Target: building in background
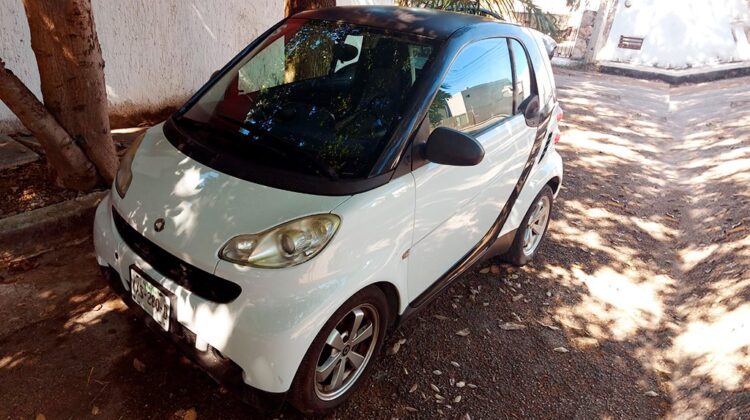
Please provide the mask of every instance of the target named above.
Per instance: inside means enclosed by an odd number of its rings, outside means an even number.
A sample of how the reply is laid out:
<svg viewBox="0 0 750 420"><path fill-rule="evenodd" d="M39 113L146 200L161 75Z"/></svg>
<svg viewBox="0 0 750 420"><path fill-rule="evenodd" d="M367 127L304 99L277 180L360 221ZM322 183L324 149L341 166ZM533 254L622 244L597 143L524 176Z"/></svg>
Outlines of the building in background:
<svg viewBox="0 0 750 420"><path fill-rule="evenodd" d="M607 67L679 74L717 71L723 69L750 68L750 46L748 39L750 32L750 0L683 0L679 1L651 0L582 0L579 9L570 12L567 28L559 49L559 57L595 63ZM566 0L539 0L539 6L557 10Z"/></svg>

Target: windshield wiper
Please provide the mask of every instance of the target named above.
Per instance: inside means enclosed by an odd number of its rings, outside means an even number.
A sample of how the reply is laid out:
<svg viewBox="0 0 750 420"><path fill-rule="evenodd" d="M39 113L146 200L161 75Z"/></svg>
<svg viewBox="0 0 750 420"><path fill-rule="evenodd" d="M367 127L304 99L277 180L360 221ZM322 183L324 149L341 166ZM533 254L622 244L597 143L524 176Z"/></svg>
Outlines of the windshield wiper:
<svg viewBox="0 0 750 420"><path fill-rule="evenodd" d="M331 180L337 180L339 177L335 169L326 162L314 155L309 153L289 142L283 138L262 127L257 124L239 120L220 113L215 113L219 117L236 124L243 129L248 131L248 133L239 130L239 134L248 135L250 130L256 130L262 133L265 137L273 139L276 142L272 144L254 143L258 145L263 144L263 146L277 153L293 154L297 160L303 163L320 174L328 176ZM278 150L275 146L279 145L284 151Z"/></svg>

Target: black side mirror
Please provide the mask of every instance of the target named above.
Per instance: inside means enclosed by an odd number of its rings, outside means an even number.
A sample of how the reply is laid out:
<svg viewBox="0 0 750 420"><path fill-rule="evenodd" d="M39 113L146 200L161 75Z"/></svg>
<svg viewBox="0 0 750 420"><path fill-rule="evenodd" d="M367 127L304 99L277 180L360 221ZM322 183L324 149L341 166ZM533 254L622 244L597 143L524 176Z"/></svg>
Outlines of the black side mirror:
<svg viewBox="0 0 750 420"><path fill-rule="evenodd" d="M523 113L527 126L531 127L535 127L539 125L540 111L540 103L538 95L533 95L520 104L519 108Z"/></svg>
<svg viewBox="0 0 750 420"><path fill-rule="evenodd" d="M431 133L426 142L424 148L424 155L427 160L440 164L456 166L473 166L479 164L483 159L485 152L481 144L473 137L453 129L442 127L438 127Z"/></svg>

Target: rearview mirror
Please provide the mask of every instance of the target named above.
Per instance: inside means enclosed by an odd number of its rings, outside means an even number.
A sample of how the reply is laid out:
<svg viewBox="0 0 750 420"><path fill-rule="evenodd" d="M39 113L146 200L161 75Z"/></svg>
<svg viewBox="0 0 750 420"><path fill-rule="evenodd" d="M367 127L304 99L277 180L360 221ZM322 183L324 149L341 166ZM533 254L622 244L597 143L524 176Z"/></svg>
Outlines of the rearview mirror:
<svg viewBox="0 0 750 420"><path fill-rule="evenodd" d="M479 164L483 159L485 153L481 144L471 136L453 129L442 127L438 127L431 133L426 142L424 150L424 155L427 160L435 163L454 166L473 166Z"/></svg>
<svg viewBox="0 0 750 420"><path fill-rule="evenodd" d="M359 52L358 48L352 45L348 44L340 44L342 45L337 45L334 51L335 58L341 61L342 63L350 61L357 57Z"/></svg>

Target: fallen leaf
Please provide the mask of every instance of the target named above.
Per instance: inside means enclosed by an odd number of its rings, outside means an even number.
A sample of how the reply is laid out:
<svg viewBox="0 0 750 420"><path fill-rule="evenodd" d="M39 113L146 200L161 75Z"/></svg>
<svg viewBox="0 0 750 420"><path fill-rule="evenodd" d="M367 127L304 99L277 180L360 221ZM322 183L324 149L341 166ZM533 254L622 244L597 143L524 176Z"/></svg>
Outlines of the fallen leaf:
<svg viewBox="0 0 750 420"><path fill-rule="evenodd" d="M567 353L570 351L567 348L563 347L557 347L553 349L553 351L561 353Z"/></svg>
<svg viewBox="0 0 750 420"><path fill-rule="evenodd" d="M439 370L434 370L432 373L435 375L442 375L442 372Z"/></svg>
<svg viewBox="0 0 750 420"><path fill-rule="evenodd" d="M657 397L658 395L659 394L652 390L651 390L644 393L645 396L653 397Z"/></svg>
<svg viewBox="0 0 750 420"><path fill-rule="evenodd" d="M517 295L512 297L512 301L515 302L516 302L524 297L524 295L523 294L519 294Z"/></svg>
<svg viewBox="0 0 750 420"><path fill-rule="evenodd" d="M540 325L544 327L548 328L554 331L559 331L560 329L560 328L554 325L548 325L542 322L537 320L536 322Z"/></svg>
<svg viewBox="0 0 750 420"><path fill-rule="evenodd" d="M470 334L470 330L467 328L465 329L463 329L456 332L456 335L458 335L462 337L465 337L469 335Z"/></svg>
<svg viewBox="0 0 750 420"><path fill-rule="evenodd" d="M520 330L525 328L525 325L512 322L507 322L500 325L500 328L507 331L514 330Z"/></svg>
<svg viewBox="0 0 750 420"><path fill-rule="evenodd" d="M462 388L466 385L464 381L460 381L458 382L457 382L455 386L458 388Z"/></svg>
<svg viewBox="0 0 750 420"><path fill-rule="evenodd" d="M577 347L583 349L591 348L596 347L600 344L599 343L597 339L590 337L577 337L573 339L573 341Z"/></svg>
<svg viewBox="0 0 750 420"><path fill-rule="evenodd" d="M418 409L415 408L410 406L406 406L403 408L407 411L412 412L418 412Z"/></svg>
<svg viewBox="0 0 750 420"><path fill-rule="evenodd" d="M465 413L461 418L461 420L472 420L472 417L467 413Z"/></svg>
<svg viewBox="0 0 750 420"><path fill-rule="evenodd" d="M453 403L459 403L461 401L462 397L459 395L458 395L453 399Z"/></svg>
<svg viewBox="0 0 750 420"><path fill-rule="evenodd" d="M468 386L468 387L472 389L476 389L478 386L474 384L470 383L466 385Z"/></svg>
<svg viewBox="0 0 750 420"><path fill-rule="evenodd" d="M481 274L486 274L490 272L490 268L489 267L485 267L483 268L478 272Z"/></svg>
<svg viewBox="0 0 750 420"><path fill-rule="evenodd" d="M457 362L453 361L449 362L455 367L460 367L460 364Z"/></svg>
<svg viewBox="0 0 750 420"><path fill-rule="evenodd" d="M137 371L142 373L145 372L146 366L144 363L137 358L134 358L133 361L133 366Z"/></svg>
<svg viewBox="0 0 750 420"><path fill-rule="evenodd" d="M402 338L398 340L398 343L402 345L406 343L407 339L406 338Z"/></svg>
<svg viewBox="0 0 750 420"><path fill-rule="evenodd" d="M439 320L448 320L449 318L445 316L437 314L436 313L433 317Z"/></svg>
<svg viewBox="0 0 750 420"><path fill-rule="evenodd" d="M408 392L411 393L415 392L418 388L418 384L415 383L409 390Z"/></svg>
<svg viewBox="0 0 750 420"><path fill-rule="evenodd" d="M390 347L386 353L388 354L386 355L394 355L398 353L400 349L401 345L402 344L398 341L395 343L394 343L392 347Z"/></svg>
<svg viewBox="0 0 750 420"><path fill-rule="evenodd" d="M439 400L444 400L444 397L443 396L439 394L435 394L434 397Z"/></svg>
<svg viewBox="0 0 750 420"><path fill-rule="evenodd" d="M100 412L100 410L98 406L94 405L91 410L91 414L94 416L98 415Z"/></svg>
<svg viewBox="0 0 750 420"><path fill-rule="evenodd" d="M440 389L434 384L430 384L431 389L436 392L440 392Z"/></svg>

